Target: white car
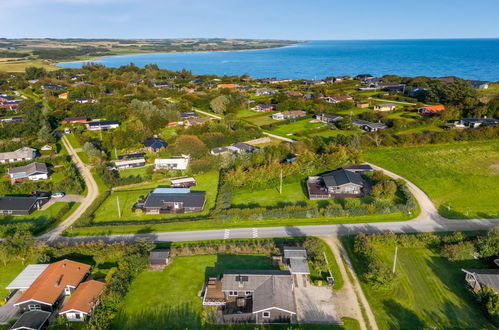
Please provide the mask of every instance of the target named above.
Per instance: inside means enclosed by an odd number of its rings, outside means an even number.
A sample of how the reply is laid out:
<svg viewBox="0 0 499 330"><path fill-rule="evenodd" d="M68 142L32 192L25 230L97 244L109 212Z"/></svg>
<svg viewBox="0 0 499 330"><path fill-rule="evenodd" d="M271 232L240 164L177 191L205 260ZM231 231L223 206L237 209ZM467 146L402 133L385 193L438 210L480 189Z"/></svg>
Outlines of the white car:
<svg viewBox="0 0 499 330"><path fill-rule="evenodd" d="M53 198L61 198L65 196L66 195L62 192L58 192L53 194L50 196Z"/></svg>
<svg viewBox="0 0 499 330"><path fill-rule="evenodd" d="M65 128L64 131L65 134L70 134L71 132L72 131L68 128Z"/></svg>

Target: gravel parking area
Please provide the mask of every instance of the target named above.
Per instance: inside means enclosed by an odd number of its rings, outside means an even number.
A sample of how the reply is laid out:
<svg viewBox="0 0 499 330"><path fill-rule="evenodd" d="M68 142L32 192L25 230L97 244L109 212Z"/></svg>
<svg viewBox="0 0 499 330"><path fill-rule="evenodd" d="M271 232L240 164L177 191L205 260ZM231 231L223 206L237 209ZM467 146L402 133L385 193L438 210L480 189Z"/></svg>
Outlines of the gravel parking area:
<svg viewBox="0 0 499 330"><path fill-rule="evenodd" d="M331 287L325 287L314 286L305 279L305 276L301 275L295 275L295 299L297 311L297 319L298 323L332 324L341 324L341 321L337 314L337 304L342 303L339 301L335 301Z"/></svg>

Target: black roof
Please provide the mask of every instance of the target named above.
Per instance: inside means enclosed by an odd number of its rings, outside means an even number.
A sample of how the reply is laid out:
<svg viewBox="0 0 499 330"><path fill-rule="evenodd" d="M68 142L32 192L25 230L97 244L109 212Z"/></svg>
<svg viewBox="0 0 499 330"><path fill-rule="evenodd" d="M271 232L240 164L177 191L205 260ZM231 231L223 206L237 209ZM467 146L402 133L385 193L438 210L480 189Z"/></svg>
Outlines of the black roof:
<svg viewBox="0 0 499 330"><path fill-rule="evenodd" d="M168 143L162 139L160 138L154 137L150 137L152 138L147 138L143 143L145 147L152 147L159 148L168 146Z"/></svg>
<svg viewBox="0 0 499 330"><path fill-rule="evenodd" d="M38 330L42 328L42 327L49 318L51 314L50 312L42 311L27 311L21 315L21 316L10 329L13 330L21 329L32 330Z"/></svg>
<svg viewBox="0 0 499 330"><path fill-rule="evenodd" d="M117 124L119 125L120 124L119 121L111 120L109 121L101 121L89 122L88 125L91 126L101 126Z"/></svg>
<svg viewBox="0 0 499 330"><path fill-rule="evenodd" d="M237 148L246 152L252 152L258 150L259 148L249 144L242 142L238 142L231 145Z"/></svg>
<svg viewBox="0 0 499 330"><path fill-rule="evenodd" d="M204 192L191 192L189 193L150 193L147 197L145 202L144 207L148 208L149 207L162 207L164 203L168 203L179 202L183 203L183 207L191 208L199 207L203 207L204 205L206 193Z"/></svg>
<svg viewBox="0 0 499 330"><path fill-rule="evenodd" d="M340 186L345 184L352 183L362 186L365 184L360 174L343 169L339 169L322 175L324 182L327 187L336 186Z"/></svg>
<svg viewBox="0 0 499 330"><path fill-rule="evenodd" d="M143 158L145 155L145 153L131 153L133 154L119 155L118 158L120 160L125 160L132 159Z"/></svg>
<svg viewBox="0 0 499 330"><path fill-rule="evenodd" d="M38 199L38 197L13 196L5 196L0 198L0 210L25 211L29 211Z"/></svg>
<svg viewBox="0 0 499 330"><path fill-rule="evenodd" d="M368 164L352 164L354 165L350 165L344 166L344 169L351 170L358 170L369 171L373 170L372 166Z"/></svg>
<svg viewBox="0 0 499 330"><path fill-rule="evenodd" d="M199 115L195 112L182 112L184 113L180 113L180 117L182 118L195 117L199 117Z"/></svg>

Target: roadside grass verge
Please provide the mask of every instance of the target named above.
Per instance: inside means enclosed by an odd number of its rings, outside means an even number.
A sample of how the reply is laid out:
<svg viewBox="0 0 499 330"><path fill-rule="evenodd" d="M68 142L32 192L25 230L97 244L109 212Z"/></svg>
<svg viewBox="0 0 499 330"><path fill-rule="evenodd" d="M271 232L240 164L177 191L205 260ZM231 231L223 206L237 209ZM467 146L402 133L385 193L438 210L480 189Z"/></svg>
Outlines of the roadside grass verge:
<svg viewBox="0 0 499 330"><path fill-rule="evenodd" d="M376 317L377 323L380 329L437 328L458 328L467 329L493 328L475 301L475 297L470 292L466 286L461 268L483 268L487 266L474 259L452 262L442 256L437 252L425 247L410 248L404 247L399 247L396 271L397 276L391 288L375 289L359 278L363 290ZM395 247L381 242L374 243L376 256L384 263L392 267ZM344 236L342 240L347 250L356 272L360 271L362 263L353 252L353 236Z"/></svg>
<svg viewBox="0 0 499 330"><path fill-rule="evenodd" d="M499 217L499 205L497 197L499 193L499 140L493 140L447 145L435 145L393 148L380 148L367 150L364 155L366 160L396 173L411 181L427 193L434 202L440 213L444 217L457 219L468 218L492 218Z"/></svg>

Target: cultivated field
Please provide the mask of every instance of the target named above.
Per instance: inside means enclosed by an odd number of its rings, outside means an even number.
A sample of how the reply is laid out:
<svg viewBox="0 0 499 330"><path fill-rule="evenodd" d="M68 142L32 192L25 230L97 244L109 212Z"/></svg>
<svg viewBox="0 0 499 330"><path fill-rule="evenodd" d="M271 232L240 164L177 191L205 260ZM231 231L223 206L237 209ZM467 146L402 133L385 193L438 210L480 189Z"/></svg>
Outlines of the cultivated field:
<svg viewBox="0 0 499 330"><path fill-rule="evenodd" d="M483 217L490 218L499 216L499 205L498 201L499 189L499 140L481 142L474 142L450 145L437 145L395 148L386 148L369 150L365 152L365 159L368 161L392 171L404 177L413 182L425 191L435 203L441 215L450 218Z"/></svg>

